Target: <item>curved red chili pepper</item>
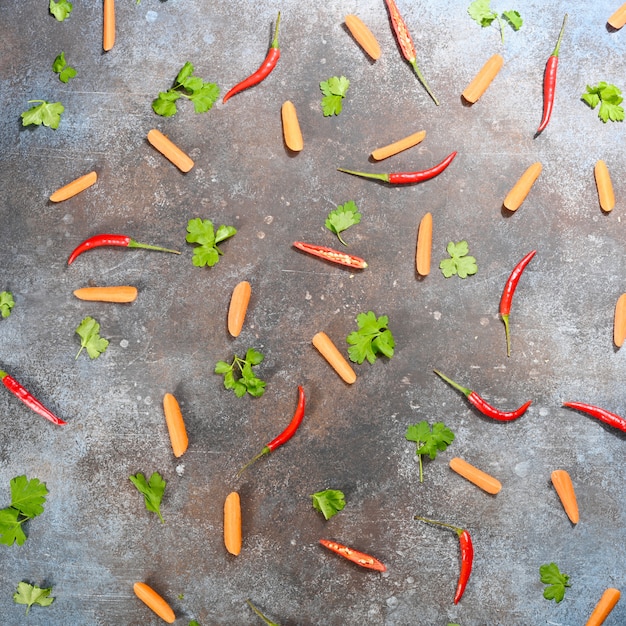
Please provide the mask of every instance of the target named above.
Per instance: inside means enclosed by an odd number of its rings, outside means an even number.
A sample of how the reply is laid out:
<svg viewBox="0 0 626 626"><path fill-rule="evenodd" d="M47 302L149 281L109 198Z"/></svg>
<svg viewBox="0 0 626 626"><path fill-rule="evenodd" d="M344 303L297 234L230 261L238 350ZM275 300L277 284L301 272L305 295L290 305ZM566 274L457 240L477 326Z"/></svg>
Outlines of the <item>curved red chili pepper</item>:
<svg viewBox="0 0 626 626"><path fill-rule="evenodd" d="M178 254L181 252L174 250L148 244L141 243L127 236L118 234L98 234L87 239L78 245L70 255L68 259L68 265L72 263L79 255L94 248L109 246L134 248L138 248Z"/></svg>
<svg viewBox="0 0 626 626"><path fill-rule="evenodd" d="M503 411L494 407L487 402L479 395L475 392L458 384L437 370L434 370L435 373L452 386L463 393L471 404L477 408L481 413L488 417L501 421L510 421L518 418L526 412L532 401L528 401L517 409L513 411Z"/></svg>
<svg viewBox="0 0 626 626"><path fill-rule="evenodd" d="M521 276L525 268L536 253L535 249L526 255L514 268L506 283L501 297L500 306L500 314L505 326L505 330L507 346L507 356L510 356L510 338L509 317L511 306L513 296Z"/></svg>
<svg viewBox="0 0 626 626"><path fill-rule="evenodd" d="M454 151L438 164L428 169L419 171L409 172L384 173L380 174L376 173L369 173L338 168L339 171L361 177L379 180L392 184L409 184L422 182L433 178L443 172L450 164L456 156L458 152Z"/></svg>
<svg viewBox="0 0 626 626"><path fill-rule="evenodd" d="M59 418L48 409L17 381L4 371L0 370L0 379L5 386L9 390L27 406L41 416L57 425L66 425L65 421Z"/></svg>
<svg viewBox="0 0 626 626"><path fill-rule="evenodd" d="M297 407L291 420L287 427L277 436L262 448L260 452L249 461L239 470L238 474L240 474L257 460L263 456L270 453L291 439L299 427L303 419L305 411L305 394L302 386L298 386L298 400Z"/></svg>
<svg viewBox="0 0 626 626"><path fill-rule="evenodd" d="M565 14L555 49L547 61L544 74L543 101L543 117L536 134L541 133L549 123L553 111L556 86L558 63L558 59L559 51L568 15Z"/></svg>
<svg viewBox="0 0 626 626"><path fill-rule="evenodd" d="M293 246L307 253L329 261L335 263L350 267L354 269L366 269L368 266L365 260L356 256L324 246L315 245L299 241L295 241Z"/></svg>
<svg viewBox="0 0 626 626"><path fill-rule="evenodd" d="M386 571L386 566L377 559L368 554L355 550L342 544L324 539L320 539L321 544L332 551L357 564L365 568L372 569L381 572Z"/></svg>
<svg viewBox="0 0 626 626"><path fill-rule="evenodd" d="M588 414L603 422L624 432L626 432L626 419L616 414L595 406L578 402L564 402L563 406L579 410Z"/></svg>
<svg viewBox="0 0 626 626"><path fill-rule="evenodd" d="M227 92L223 98L223 104L234 95L242 91L263 81L272 71L276 65L280 57L280 51L278 41L278 35L280 19L280 13L279 11L276 23L274 37L265 59L259 68L251 75L236 85Z"/></svg>

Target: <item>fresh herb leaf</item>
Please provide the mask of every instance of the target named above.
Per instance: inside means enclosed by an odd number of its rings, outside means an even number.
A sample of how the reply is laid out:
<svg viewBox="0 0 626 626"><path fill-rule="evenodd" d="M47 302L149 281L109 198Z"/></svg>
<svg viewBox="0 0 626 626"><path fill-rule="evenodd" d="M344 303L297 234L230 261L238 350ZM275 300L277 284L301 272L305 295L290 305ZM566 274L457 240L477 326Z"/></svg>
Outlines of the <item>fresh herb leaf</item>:
<svg viewBox="0 0 626 626"><path fill-rule="evenodd" d="M99 336L100 328L100 324L93 318L87 315L81 322L75 331L81 338L81 347L76 356L77 360L83 349L86 349L89 356L92 359L98 358L108 347L109 341Z"/></svg>
<svg viewBox="0 0 626 626"><path fill-rule="evenodd" d="M347 245L339 234L354 224L358 224L361 220L361 215L358 211L358 208L354 201L349 201L342 205L338 205L336 209L330 212L325 222L325 226L338 237L342 244Z"/></svg>
<svg viewBox="0 0 626 626"><path fill-rule="evenodd" d="M614 85L602 81L593 87L587 85L586 92L582 94L581 98L593 109L600 103L600 108L598 114L599 118L605 123L609 120L614 121L624 121L624 109L620 105L623 100L621 94L621 90Z"/></svg>
<svg viewBox="0 0 626 626"><path fill-rule="evenodd" d="M27 518L21 518L18 510L11 507L0 509L0 543L9 546L16 542L19 546L25 542L27 538L22 528L22 523Z"/></svg>
<svg viewBox="0 0 626 626"><path fill-rule="evenodd" d="M349 334L346 340L350 347L348 350L350 360L354 362L361 363L366 359L373 365L379 353L390 358L394 355L395 342L392 334L388 327L388 316L381 316L377 318L374 312L370 311L367 313L362 313L358 315L356 319L359 329Z"/></svg>
<svg viewBox="0 0 626 626"><path fill-rule="evenodd" d="M500 16L497 12L493 11L490 4L490 0L475 0L468 6L468 14L482 27L488 27L495 21L497 21L501 36L502 43L504 43L504 26L505 22L509 24L513 30L517 31L521 28L523 21L518 11L513 10L505 11Z"/></svg>
<svg viewBox="0 0 626 626"><path fill-rule="evenodd" d="M59 21L64 21L70 14L74 6L67 0L60 0L57 2L54 0L50 0L49 5L49 10L52 15Z"/></svg>
<svg viewBox="0 0 626 626"><path fill-rule="evenodd" d="M163 524L164 520L160 511L160 506L164 491L167 483L158 472L154 472L147 481L143 473L138 473L129 477L131 481L140 493L144 495L145 506L148 511L155 512Z"/></svg>
<svg viewBox="0 0 626 626"><path fill-rule="evenodd" d="M324 96L322 99L323 116L339 115L342 110L342 102L346 95L350 82L345 76L338 77L334 76L325 81L320 82L319 86Z"/></svg>
<svg viewBox="0 0 626 626"><path fill-rule="evenodd" d="M21 114L22 122L22 126L35 125L43 125L54 129L58 128L64 108L60 102L51 103L44 100L29 100L28 103L39 103Z"/></svg>
<svg viewBox="0 0 626 626"><path fill-rule="evenodd" d="M77 75L77 71L66 63L64 52L62 51L55 59L53 63L52 68L53 72L59 74L59 78L61 82L66 83Z"/></svg>
<svg viewBox="0 0 626 626"><path fill-rule="evenodd" d="M209 220L203 220L200 218L195 218L188 221L186 241L189 243L194 243L198 244L194 250L192 262L197 267L209 266L210 267L216 264L219 260L219 256L223 254L217 246L217 244L235 235L237 231L234 227L221 225L215 233L213 223Z"/></svg>
<svg viewBox="0 0 626 626"><path fill-rule="evenodd" d="M441 422L434 423L432 427L424 420L419 423L409 426L405 436L407 440L415 442L417 445L416 453L419 460L419 476L420 482L423 482L423 465L422 458L426 453L432 461L440 451L445 451L449 445L453 442L455 436L453 432Z"/></svg>
<svg viewBox="0 0 626 626"><path fill-rule="evenodd" d="M322 513L326 520L328 520L345 507L345 497L343 491L332 489L328 489L311 494L313 508Z"/></svg>
<svg viewBox="0 0 626 626"><path fill-rule="evenodd" d="M0 292L0 314L2 318L6 318L10 315L15 303L11 292L7 291L2 291L4 292Z"/></svg>
<svg viewBox="0 0 626 626"><path fill-rule="evenodd" d="M522 27L523 21L521 17L519 12L515 10L508 11L504 11L501 16L506 20L513 29L513 30L517 31Z"/></svg>
<svg viewBox="0 0 626 626"><path fill-rule="evenodd" d="M192 620L189 624L188 626L200 626L199 622L195 621L197 620Z"/></svg>
<svg viewBox="0 0 626 626"><path fill-rule="evenodd" d="M17 591L13 595L14 603L27 605L26 611L26 615L28 615L31 606L35 604L42 606L49 606L56 599L53 597L49 597L53 587L47 588L41 588L35 585L32 585L25 582L20 582L17 586Z"/></svg>
<svg viewBox="0 0 626 626"><path fill-rule="evenodd" d="M572 587L569 583L569 576L561 573L558 566L554 563L541 565L539 569L541 582L549 586L544 589L543 595L546 600L555 600L558 604L562 601L567 587Z"/></svg>
<svg viewBox="0 0 626 626"><path fill-rule="evenodd" d="M28 520L38 516L44 511L43 505L48 494L48 490L45 484L38 479L29 479L24 475L13 478L10 482L11 496L11 505L0 510L0 544L9 545L16 543L21 546L27 539L21 525Z"/></svg>
<svg viewBox="0 0 626 626"><path fill-rule="evenodd" d="M447 251L451 258L442 260L439 265L445 277L448 278L455 274L464 279L469 275L475 275L478 270L475 257L468 256L469 248L467 241L463 240L457 243L449 242L447 246Z"/></svg>
<svg viewBox="0 0 626 626"><path fill-rule="evenodd" d="M224 387L227 389L232 389L237 397L242 397L247 393L254 397L258 397L262 396L265 390L266 383L255 375L252 368L263 361L264 355L251 347L246 353L245 358L241 358L236 355L231 363L224 361L218 361L213 372L224 376Z"/></svg>

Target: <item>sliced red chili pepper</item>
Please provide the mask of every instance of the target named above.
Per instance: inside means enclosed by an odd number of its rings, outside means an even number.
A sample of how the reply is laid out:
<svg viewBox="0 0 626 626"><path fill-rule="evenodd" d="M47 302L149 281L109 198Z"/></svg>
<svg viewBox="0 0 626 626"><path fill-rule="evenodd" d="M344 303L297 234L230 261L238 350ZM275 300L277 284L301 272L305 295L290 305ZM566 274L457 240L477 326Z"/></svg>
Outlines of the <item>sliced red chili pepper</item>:
<svg viewBox="0 0 626 626"><path fill-rule="evenodd" d="M409 172L383 173L369 173L338 168L339 171L361 177L378 180L392 184L409 184L422 182L433 178L443 172L451 163L458 153L454 151L438 164L428 169L419 171Z"/></svg>
<svg viewBox="0 0 626 626"><path fill-rule="evenodd" d="M506 283L501 297L500 306L500 314L505 326L505 331L507 346L507 356L510 356L511 349L510 342L510 338L509 317L511 306L513 296L521 276L525 268L536 253L535 249L526 255L515 267L509 277Z"/></svg>
<svg viewBox="0 0 626 626"><path fill-rule="evenodd" d="M94 248L110 246L119 247L138 248L178 254L181 252L174 250L148 244L141 243L127 236L118 234L98 234L87 239L78 245L71 254L68 260L68 265L72 263L79 255Z"/></svg>
<svg viewBox="0 0 626 626"><path fill-rule="evenodd" d="M386 566L377 559L368 554L358 551L339 543L323 539L320 539L320 543L328 549L365 568L372 569L381 572L386 571Z"/></svg>
<svg viewBox="0 0 626 626"><path fill-rule="evenodd" d="M259 68L251 75L230 89L223 98L223 104L234 95L242 91L263 81L272 71L276 65L280 57L280 50L278 42L278 35L280 20L280 11L276 21L274 37L265 59Z"/></svg>
<svg viewBox="0 0 626 626"><path fill-rule="evenodd" d="M297 241L292 244L300 250L331 262L350 267L354 269L364 269L368 267L366 261L359 257L340 251L328 247Z"/></svg>
<svg viewBox="0 0 626 626"><path fill-rule="evenodd" d="M477 408L481 413L488 417L501 421L510 421L518 418L526 412L532 401L528 401L517 409L513 411L503 411L494 407L484 400L481 396L467 388L460 385L444 375L439 370L434 370L435 373L452 386L463 393L471 404Z"/></svg>
<svg viewBox="0 0 626 626"><path fill-rule="evenodd" d="M624 432L626 432L626 419L616 414L595 406L589 404L577 402L564 402L563 406L579 410L588 414L603 422Z"/></svg>
<svg viewBox="0 0 626 626"><path fill-rule="evenodd" d="M47 408L19 383L5 371L0 370L0 379L5 386L9 390L27 406L41 416L57 425L66 425L65 421L59 418Z"/></svg>

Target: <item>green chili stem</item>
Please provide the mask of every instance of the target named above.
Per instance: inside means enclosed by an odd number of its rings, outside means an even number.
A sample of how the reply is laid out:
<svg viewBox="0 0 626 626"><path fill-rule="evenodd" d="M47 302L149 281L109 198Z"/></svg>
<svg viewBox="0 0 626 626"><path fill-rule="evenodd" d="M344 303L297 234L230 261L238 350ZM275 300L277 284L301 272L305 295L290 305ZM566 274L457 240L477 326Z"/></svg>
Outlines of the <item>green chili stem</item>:
<svg viewBox="0 0 626 626"><path fill-rule="evenodd" d="M437 106L439 106L439 102L430 88L416 62L416 58L409 62L413 68L413 69L419 80L429 95Z"/></svg>
<svg viewBox="0 0 626 626"><path fill-rule="evenodd" d="M458 390L462 392L466 397L472 393L470 389L467 388L460 385L446 376L438 370L433 370L434 372L453 387Z"/></svg>

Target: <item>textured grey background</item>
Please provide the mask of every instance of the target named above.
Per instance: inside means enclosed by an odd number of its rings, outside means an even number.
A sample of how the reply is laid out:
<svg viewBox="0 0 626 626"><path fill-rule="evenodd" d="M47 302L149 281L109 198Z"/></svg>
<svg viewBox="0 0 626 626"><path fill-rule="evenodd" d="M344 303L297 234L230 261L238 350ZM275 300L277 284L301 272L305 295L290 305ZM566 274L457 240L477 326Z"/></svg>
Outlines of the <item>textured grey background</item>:
<svg viewBox="0 0 626 626"><path fill-rule="evenodd" d="M0 364L69 422L62 430L36 416L4 390L0 395L0 506L9 505L9 480L20 473L46 481L50 493L44 514L29 524L24 546L0 547L0 622L4 625L161 624L134 596L131 584L144 579L170 601L181 624L260 624L244 602L248 597L280 624L340 624L573 626L584 623L606 586L624 587L625 436L560 405L565 400L587 401L625 415L624 354L611 344L615 299L626 290L623 218L626 198L623 124L603 124L579 98L586 84L606 80L624 88L625 32L608 32L605 22L620 0L492 2L496 10L518 9L525 21L519 33L507 28L504 46L495 28L480 29L466 13L468 1L397 2L415 39L419 64L442 104L435 107L399 55L383 1L282 2L117 0L117 45L106 55L101 49L101 4L76 1L71 18L60 24L47 13L47 2L3 0L0 15L0 288L14 292L16 308L0 325ZM282 59L267 81L200 116L184 101L173 119L157 118L149 104L187 61L224 92L260 65L280 8ZM312 335L324 329L344 351L357 314L368 310L387 315L398 346L393 360L358 366L355 386L344 385L310 345ZM323 225L327 212L349 199L357 202L364 220L345 234L352 252L368 259L370 267L358 275L301 254L290 246L297 239L340 247ZM212 372L215 363L253 345L267 356L259 370L268 387L262 399L236 399ZM193 216L238 227L217 267L193 268L184 228ZM446 422L457 439L436 461L425 463L425 483L419 484L414 445L404 440L406 427L421 420ZM459 155L444 175L415 187L393 188L336 172L338 166L382 172L428 168L455 149ZM431 372L434 366L506 409L533 399L529 412L517 422L500 424L481 417ZM180 257L128 250L94 250L67 267L67 254L85 237L108 230L184 251ZM460 563L455 535L412 521L417 513L469 528L476 550L474 572L460 605L451 604ZM236 469L285 426L295 408L297 384L304 385L308 400L305 422L290 443L237 479ZM545 133L532 137L542 115L542 75L566 11L570 17L562 45L555 113ZM532 248L539 251L522 278L511 312L513 354L507 359L498 306L503 284L515 263ZM191 447L180 461L172 456L160 403L168 390L182 402ZM222 541L222 502L233 488L242 494L244 542L240 557L226 555ZM448 241L467 239L480 268L474 277L445 279L437 268ZM71 290L86 284L137 284L141 294L131 306L76 301ZM157 470L169 481L162 508L165 525L147 511L127 476ZM100 359L74 358L79 344L73 330L85 315L97 317L112 345ZM505 66L480 102L464 107L459 94L488 57L497 51L505 56ZM232 287L247 278L254 291L244 331L236 341L228 337L224 320ZM389 567L384 576L360 569L319 547L319 537L335 539L379 556ZM196 159L196 168L184 176L146 144L146 133L157 126ZM34 98L62 101L66 108L59 130L21 127L20 114ZM417 224L427 210L434 214L433 273L417 281L413 262ZM460 455L501 479L503 491L488 497L449 470L447 461ZM526 166L539 159L545 168L525 204L513 215L502 214L501 201ZM582 521L572 528L549 482L551 470L569 469L578 495ZM352 82L340 117L322 117L318 82L342 73ZM572 586L560 606L543 599L538 567L552 560L571 576ZM379 39L383 57L371 64L342 24L347 13L358 13ZM284 149L279 111L286 98L297 106L306 146L296 157ZM27 620L11 598L20 580L53 587L54 605L33 608ZM348 506L327 523L311 508L309 494L327 486L345 490ZM618 201L611 215L600 213L592 169L599 157L608 161ZM380 164L368 163L370 150L423 128L428 134L422 145ZM100 174L97 185L60 205L47 202L50 192L92 168ZM62 85L49 67L62 49L79 76ZM620 602L606 624L626 624L626 602Z"/></svg>

